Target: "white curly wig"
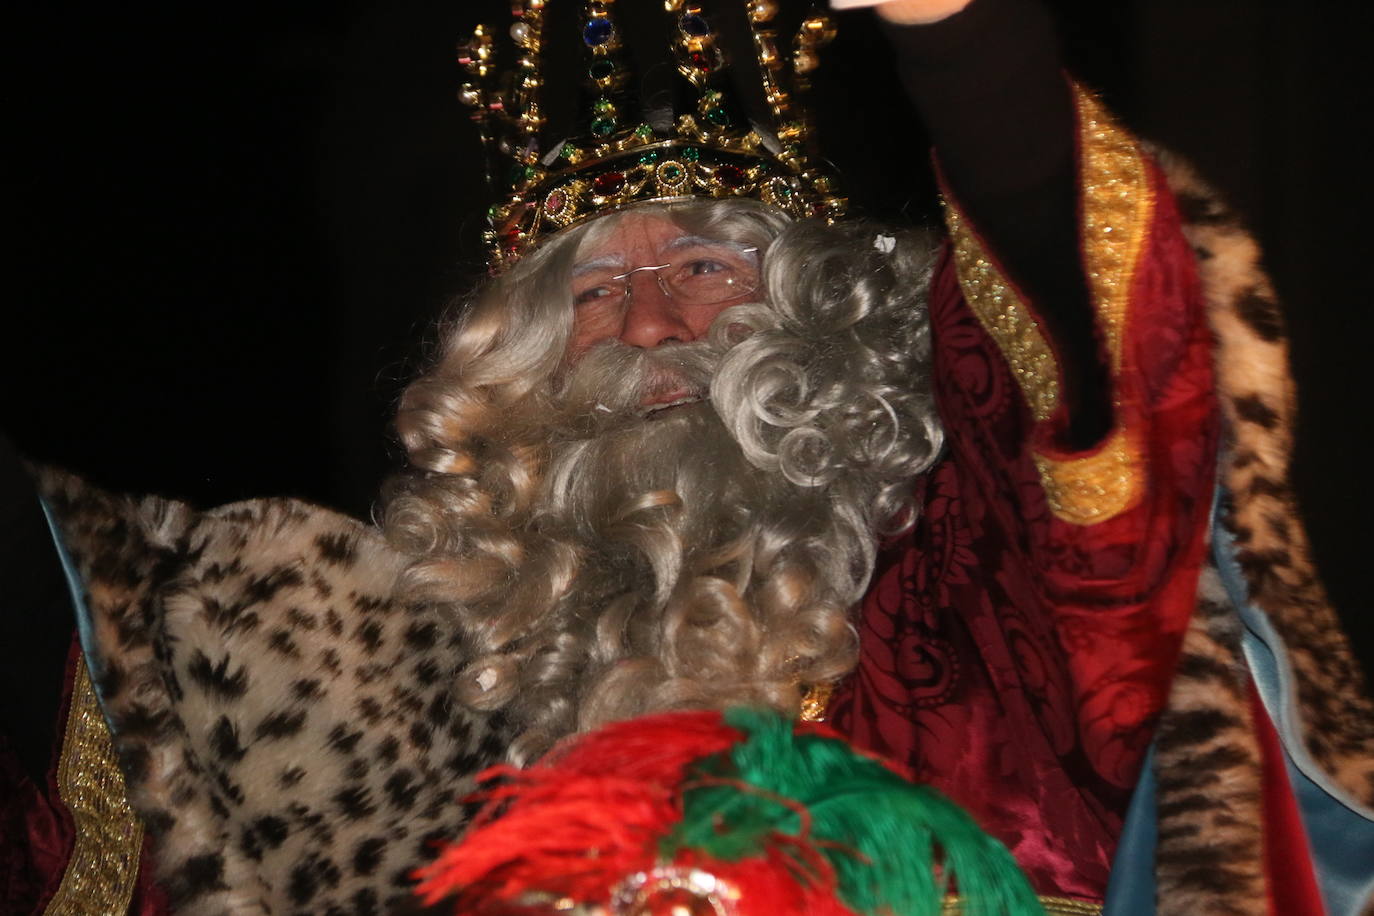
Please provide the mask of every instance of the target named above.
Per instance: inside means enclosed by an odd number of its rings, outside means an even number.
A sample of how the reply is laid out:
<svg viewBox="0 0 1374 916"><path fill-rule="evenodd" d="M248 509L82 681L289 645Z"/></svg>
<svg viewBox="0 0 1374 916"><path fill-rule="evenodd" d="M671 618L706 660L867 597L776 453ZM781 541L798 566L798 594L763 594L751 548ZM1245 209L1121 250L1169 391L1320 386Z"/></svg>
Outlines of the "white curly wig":
<svg viewBox="0 0 1374 916"><path fill-rule="evenodd" d="M858 646L849 615L869 584L878 536L915 519L912 480L932 463L943 442L930 391L930 343L925 301L934 245L928 235L850 224L793 221L754 201L699 201L659 207L688 234L753 246L762 252L760 302L727 308L702 341L643 350L616 343L597 346L571 367L565 358L572 326L569 277L577 256L607 237L620 217L614 214L565 232L481 289L444 329L439 359L405 392L396 424L412 465L388 484L382 518L391 543L413 557L401 584L410 599L444 605L457 616L470 658L455 689L458 700L478 710L506 710L518 727L511 759L527 762L567 732L655 710L754 702L795 714L804 685L833 681L853 668ZM667 372L710 396L646 420L639 406L646 388Z"/></svg>

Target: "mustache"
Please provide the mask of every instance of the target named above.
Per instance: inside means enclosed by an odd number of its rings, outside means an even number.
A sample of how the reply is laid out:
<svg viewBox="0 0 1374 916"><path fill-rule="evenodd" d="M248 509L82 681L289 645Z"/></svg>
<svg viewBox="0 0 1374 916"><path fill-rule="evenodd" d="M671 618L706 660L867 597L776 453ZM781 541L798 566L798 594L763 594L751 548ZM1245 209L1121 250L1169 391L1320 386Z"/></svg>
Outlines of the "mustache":
<svg viewBox="0 0 1374 916"><path fill-rule="evenodd" d="M575 365L569 367L555 389L554 400L556 408L567 420L590 419L598 428L629 420L640 420L650 412L654 405L685 400L704 400L708 397L712 378L724 355L724 349L708 340L686 343L673 343L650 349L629 346L618 341L609 341L588 350Z"/></svg>

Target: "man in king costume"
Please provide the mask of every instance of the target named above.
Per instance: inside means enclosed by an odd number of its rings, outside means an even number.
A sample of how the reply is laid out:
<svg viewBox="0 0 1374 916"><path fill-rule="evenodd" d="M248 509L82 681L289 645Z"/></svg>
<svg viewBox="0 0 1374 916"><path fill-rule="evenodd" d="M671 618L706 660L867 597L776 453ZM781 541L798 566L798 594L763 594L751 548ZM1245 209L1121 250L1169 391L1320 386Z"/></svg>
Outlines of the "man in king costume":
<svg viewBox="0 0 1374 916"><path fill-rule="evenodd" d="M907 90L933 137L949 239L849 220L795 100L832 26L813 15L792 31L771 3L518 2L516 75L501 83L489 29L465 46L466 98L513 174L512 190L492 211L493 276L445 330L441 356L407 391L396 423L411 465L385 491L380 530L299 503L260 500L201 513L167 500L108 497L55 473L40 488L77 611L79 644L69 655L51 764L18 752L5 757L8 897L36 912L379 913L405 905L415 870L464 827L470 777L497 760L529 764L565 735L654 711L749 704L826 721L856 745L888 756L964 807L1013 853L1049 913L1351 913L1369 906L1374 877L1374 720L1357 668L1313 570L1285 477L1294 411L1279 313L1253 243L1184 166L1150 153L1088 93L1062 76L1046 15L1033 0L900 0L882 5Z"/></svg>

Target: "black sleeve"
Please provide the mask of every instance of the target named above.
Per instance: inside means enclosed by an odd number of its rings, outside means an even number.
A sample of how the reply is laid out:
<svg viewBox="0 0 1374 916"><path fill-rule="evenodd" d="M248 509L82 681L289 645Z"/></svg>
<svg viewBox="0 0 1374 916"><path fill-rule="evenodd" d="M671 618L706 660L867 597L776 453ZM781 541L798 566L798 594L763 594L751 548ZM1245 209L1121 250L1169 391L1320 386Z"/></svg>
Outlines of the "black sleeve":
<svg viewBox="0 0 1374 916"><path fill-rule="evenodd" d="M1100 441L1111 425L1110 380L1095 328L1092 307L1080 256L1077 213L1076 123L1070 87L1061 70L1058 45L1049 15L1037 0L976 0L959 13L931 26L886 26L898 56L899 76L934 140L936 156L949 187L1011 278L1031 298L1060 357L1069 422L1063 444L1078 450Z"/></svg>
<svg viewBox="0 0 1374 916"><path fill-rule="evenodd" d="M55 744L57 722L67 656L74 630L73 611L63 572L34 485L8 440L0 435L0 726L29 776L42 786Z"/></svg>

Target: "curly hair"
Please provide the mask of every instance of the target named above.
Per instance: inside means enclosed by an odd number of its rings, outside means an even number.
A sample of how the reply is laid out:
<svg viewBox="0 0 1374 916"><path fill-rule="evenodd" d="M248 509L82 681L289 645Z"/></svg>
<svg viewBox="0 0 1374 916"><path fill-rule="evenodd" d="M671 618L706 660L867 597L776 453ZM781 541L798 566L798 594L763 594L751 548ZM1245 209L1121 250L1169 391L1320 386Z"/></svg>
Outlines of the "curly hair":
<svg viewBox="0 0 1374 916"><path fill-rule="evenodd" d="M568 276L578 252L606 237L620 217L612 215L566 232L484 287L445 330L439 359L405 391L396 423L411 465L387 484L382 518L389 540L412 558L400 584L409 600L441 604L456 614L468 659L455 688L458 700L478 710L506 710L518 724L511 759L529 761L566 733L654 710L753 702L796 714L802 686L841 678L857 661L857 640L848 615L869 584L879 535L915 520L912 480L933 462L943 442L930 391L930 339L924 304L934 248L929 236L854 223L834 226L788 219L753 202L713 201L669 205L660 210L688 233L758 247L762 256L762 301L724 310L703 341L644 350L615 343L596 346L573 367L564 359L571 331ZM640 399L666 375L710 397L644 418Z"/></svg>

